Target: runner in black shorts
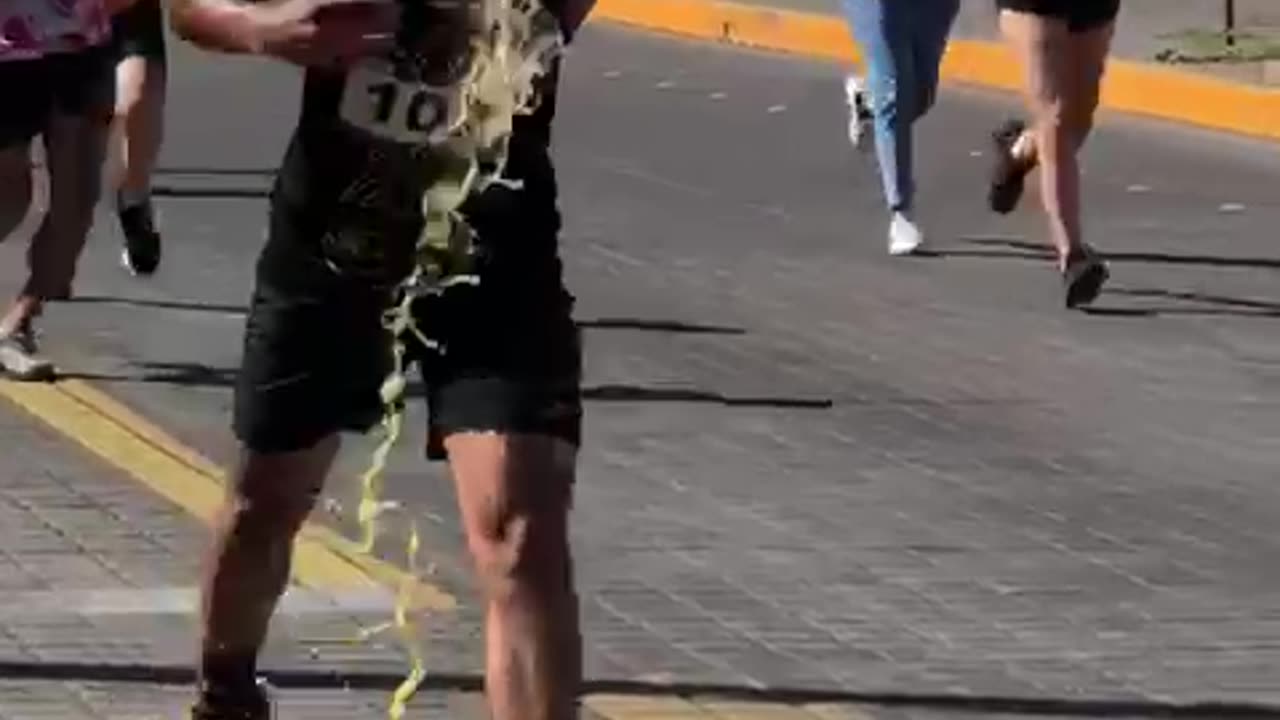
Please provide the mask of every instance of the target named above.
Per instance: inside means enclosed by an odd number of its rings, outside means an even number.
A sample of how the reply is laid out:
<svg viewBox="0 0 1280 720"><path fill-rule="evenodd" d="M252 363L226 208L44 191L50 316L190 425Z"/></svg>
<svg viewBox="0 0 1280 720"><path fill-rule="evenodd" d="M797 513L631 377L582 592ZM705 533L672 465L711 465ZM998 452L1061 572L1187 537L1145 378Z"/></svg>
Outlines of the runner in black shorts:
<svg viewBox="0 0 1280 720"><path fill-rule="evenodd" d="M1065 21L1070 32L1075 33L1086 32L1113 23L1119 14L1120 0L995 0L999 9L1054 18Z"/></svg>
<svg viewBox="0 0 1280 720"><path fill-rule="evenodd" d="M100 173L113 99L110 57L105 45L109 33L101 0L48 3L48 13L33 12L46 5L5 1L0 2L0 242L12 237L28 215L36 195L32 157L34 140L41 139L49 192L27 252L28 273L11 304L0 313L0 374L16 380L50 380L55 374L54 365L39 353L35 325L47 302L69 297L79 258L91 226L100 188Z"/></svg>
<svg viewBox="0 0 1280 720"><path fill-rule="evenodd" d="M1008 121L994 133L995 157L988 202L994 211L1007 214L1015 208L1022 195L1025 178L1036 165L1041 167L1041 196L1049 222L1051 239L1056 249L1063 282L1065 305L1070 308L1092 303L1111 274L1103 259L1083 239L1078 153L1090 133L1119 7L1119 0L997 0L1002 32L1025 70L1027 103L1034 119L1031 127L1017 119Z"/></svg>
<svg viewBox="0 0 1280 720"><path fill-rule="evenodd" d="M338 448L338 432L367 430L383 415L378 391L391 365L390 342L380 322L406 272L422 225L420 206L431 156L418 151L430 128L421 123L435 88L446 86L451 49L467 39L450 32L449 4L401 0L402 21L388 20L384 3L345 9L313 0L287 0L260 8L230 0L180 0L172 6L175 28L209 50L265 53L307 66L302 113L273 190L268 239L259 259L235 398L235 430L245 450L221 519L204 590L200 699L192 714L199 720L266 720L269 703L255 683L255 664L275 602L287 584L291 543L314 503ZM463 207L477 238L476 285L458 284L416 305L423 333L442 346L438 351L409 341L424 378L430 414L428 454L450 462L468 545L481 578L486 602L487 692L495 720L575 718L581 646L568 540L568 511L581 425L579 340L561 275L556 181L550 154L556 76L550 75L541 90L542 102L533 115L517 117L505 175L519 186L493 185ZM592 0L548 1L567 33L581 22ZM390 56L404 61L396 75L370 57ZM378 36L396 34L394 50Z"/></svg>
<svg viewBox="0 0 1280 720"><path fill-rule="evenodd" d="M117 211L124 238L122 261L127 270L137 275L150 275L158 268L161 252L161 238L157 230L151 199L151 179L162 144L167 71L165 29L160 0L133 0L131 5L112 18L112 41L116 62L117 97L115 135L118 139L119 172L116 190Z"/></svg>

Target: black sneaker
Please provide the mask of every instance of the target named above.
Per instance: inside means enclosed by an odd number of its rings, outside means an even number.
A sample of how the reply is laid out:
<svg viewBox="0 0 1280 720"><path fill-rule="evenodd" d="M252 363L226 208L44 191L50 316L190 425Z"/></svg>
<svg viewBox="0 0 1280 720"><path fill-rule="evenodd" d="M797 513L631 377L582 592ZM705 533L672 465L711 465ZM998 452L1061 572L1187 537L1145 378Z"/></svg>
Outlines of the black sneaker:
<svg viewBox="0 0 1280 720"><path fill-rule="evenodd" d="M118 213L119 221L125 237L125 243L122 255L122 262L125 268L136 276L148 276L153 274L159 266L161 255L161 237L155 227L154 215L150 200L127 206L120 203Z"/></svg>
<svg viewBox="0 0 1280 720"><path fill-rule="evenodd" d="M271 720L272 711L270 699L265 684L260 682L256 685L239 691L217 690L206 687L201 689L199 698L190 711L190 720Z"/></svg>
<svg viewBox="0 0 1280 720"><path fill-rule="evenodd" d="M1000 214L1008 214L1016 208L1024 192L1026 175L1035 167L1035 163L1019 159L1013 155L1013 147L1027 128L1022 121L1014 119L1008 121L992 134L995 154L992 167L988 201L990 208Z"/></svg>
<svg viewBox="0 0 1280 720"><path fill-rule="evenodd" d="M1068 309L1074 309L1091 303L1097 299L1104 285L1110 277L1110 271L1104 260L1093 251L1088 249L1069 258L1063 273L1065 296L1065 304Z"/></svg>

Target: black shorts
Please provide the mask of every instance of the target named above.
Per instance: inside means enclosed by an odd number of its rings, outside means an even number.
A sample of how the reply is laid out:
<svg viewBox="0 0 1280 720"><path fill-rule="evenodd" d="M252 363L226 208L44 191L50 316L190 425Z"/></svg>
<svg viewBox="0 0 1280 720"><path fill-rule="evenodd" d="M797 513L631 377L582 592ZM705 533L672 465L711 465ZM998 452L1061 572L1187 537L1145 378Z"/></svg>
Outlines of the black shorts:
<svg viewBox="0 0 1280 720"><path fill-rule="evenodd" d="M138 0L133 5L112 17L112 47L118 61L129 57L140 57L162 64L166 62L166 50L165 29L160 0Z"/></svg>
<svg viewBox="0 0 1280 720"><path fill-rule="evenodd" d="M1114 21L1119 14L1120 0L995 0L999 9L1032 14L1059 19L1067 23L1069 30L1074 33L1087 32L1106 25Z"/></svg>
<svg viewBox="0 0 1280 720"><path fill-rule="evenodd" d="M105 124L111 117L115 88L112 62L108 49L100 47L72 53L60 53L37 59L0 62L0 96L6 99L0 103L0 149L27 144L43 132L54 114L77 117L95 113L100 113Z"/></svg>
<svg viewBox="0 0 1280 720"><path fill-rule="evenodd" d="M442 353L408 340L409 356L421 372L429 413L428 457L442 459L442 439L457 431L481 431L540 434L579 444L582 412L580 397L581 355L579 331L572 318L573 297L563 288L560 263L554 249L559 226L553 193L536 202L521 196L529 191L496 187L489 191L489 221L473 220L482 247L494 248L478 260L479 285L459 285L416 303L415 314L423 334L444 346ZM256 285L246 325L241 372L236 385L234 423L239 440L254 452L273 453L304 449L336 431L369 431L383 415L379 389L391 366L390 339L380 322L393 293L361 278L337 272L321 251L315 221L326 213L295 209L276 192L267 243L258 261ZM522 255L521 247L552 249Z"/></svg>

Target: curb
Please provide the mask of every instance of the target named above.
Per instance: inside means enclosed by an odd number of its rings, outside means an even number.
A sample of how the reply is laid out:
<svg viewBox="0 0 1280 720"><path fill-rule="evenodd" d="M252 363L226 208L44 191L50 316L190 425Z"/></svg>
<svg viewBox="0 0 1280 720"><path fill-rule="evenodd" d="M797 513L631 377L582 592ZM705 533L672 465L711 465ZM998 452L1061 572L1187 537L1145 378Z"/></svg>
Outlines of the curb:
<svg viewBox="0 0 1280 720"><path fill-rule="evenodd" d="M592 18L623 25L722 43L783 52L829 61L862 63L860 55L851 38L845 20L840 16L777 9L718 0L598 0ZM1260 87L1165 68L1141 62L1111 59L1102 91L1102 107L1110 109L1271 140L1280 140L1280 90ZM945 80L1013 91L1021 89L1022 75L1011 55L998 43L969 40L952 40L944 60L941 74Z"/></svg>

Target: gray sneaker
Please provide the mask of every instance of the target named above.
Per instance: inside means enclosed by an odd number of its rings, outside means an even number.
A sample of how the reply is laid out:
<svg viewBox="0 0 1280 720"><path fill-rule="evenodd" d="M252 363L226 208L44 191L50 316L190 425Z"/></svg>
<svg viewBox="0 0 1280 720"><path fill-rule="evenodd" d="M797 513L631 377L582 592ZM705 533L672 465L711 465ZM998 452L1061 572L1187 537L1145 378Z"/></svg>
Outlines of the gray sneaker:
<svg viewBox="0 0 1280 720"><path fill-rule="evenodd" d="M0 372L11 379L21 381L49 381L54 379L55 371L53 364L39 355L34 330L29 326L0 337Z"/></svg>

